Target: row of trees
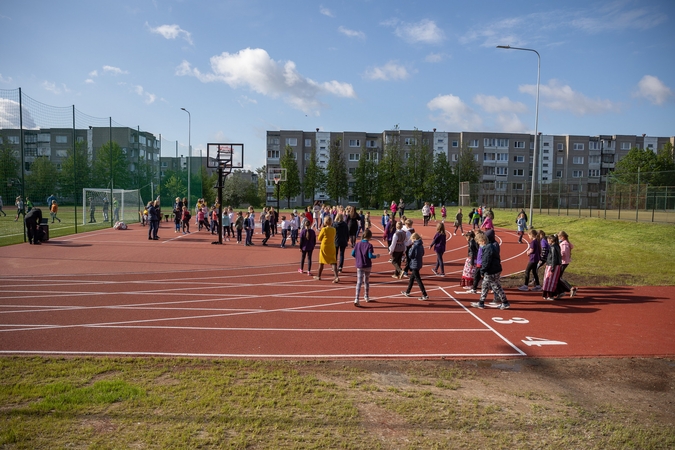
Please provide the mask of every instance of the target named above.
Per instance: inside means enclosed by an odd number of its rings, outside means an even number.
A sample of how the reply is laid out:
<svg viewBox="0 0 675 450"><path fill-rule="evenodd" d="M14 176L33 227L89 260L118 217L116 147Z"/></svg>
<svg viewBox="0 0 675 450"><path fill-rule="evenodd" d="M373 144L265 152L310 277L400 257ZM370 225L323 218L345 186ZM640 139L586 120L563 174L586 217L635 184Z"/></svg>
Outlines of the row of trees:
<svg viewBox="0 0 675 450"><path fill-rule="evenodd" d="M288 180L280 184L280 196L287 200L289 207L291 198L301 195L314 201L316 193L320 191L326 192L330 198L340 203L351 196L361 207L372 208L381 208L386 203L403 199L408 203L413 202L418 209L425 200L438 204L446 204L459 201L459 181L479 182L481 174L480 167L475 160L472 150L466 146L462 147L457 163L451 164L444 153L434 154L428 144L422 141L421 133L413 138L412 145L403 148L397 140L385 145L381 154L373 149L362 147L358 164L353 174L354 182L350 185L346 159L339 139L331 143L329 149L329 160L325 170L319 166L316 156L316 151L311 152L304 177L301 183L298 165L291 147L287 146L280 160L281 167L286 169Z"/></svg>
<svg viewBox="0 0 675 450"><path fill-rule="evenodd" d="M136 162L134 171L130 171L128 158L117 143L107 143L100 147L91 161L85 142L77 142L74 147L68 150L59 170L49 157L43 156L36 157L30 164L30 171L22 178L20 161L9 144L5 143L0 147L0 190L6 202L13 202L14 198L22 192L21 183L25 183L23 191L24 195L39 203L45 200L47 196L53 194L70 202L80 202L82 189L86 187L107 188L113 187L117 189L141 189L142 198L151 198L151 182L156 179L154 167L149 163L143 160Z"/></svg>
<svg viewBox="0 0 675 450"><path fill-rule="evenodd" d="M624 184L648 184L654 186L675 186L675 155L673 151L673 145L667 142L663 147L655 152L650 149L633 148L616 164L616 168L613 174L614 180Z"/></svg>

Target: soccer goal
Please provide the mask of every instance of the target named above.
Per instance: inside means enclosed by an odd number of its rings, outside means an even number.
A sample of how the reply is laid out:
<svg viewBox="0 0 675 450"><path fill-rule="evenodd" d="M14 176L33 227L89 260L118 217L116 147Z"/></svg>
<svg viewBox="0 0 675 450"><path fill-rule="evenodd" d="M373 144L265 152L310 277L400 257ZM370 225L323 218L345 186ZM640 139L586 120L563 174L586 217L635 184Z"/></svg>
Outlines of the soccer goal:
<svg viewBox="0 0 675 450"><path fill-rule="evenodd" d="M141 198L139 190L133 190L113 189L111 198L111 189L83 188L83 225L102 222L110 222L114 223L120 221L127 223L140 222L140 217L139 212L143 212L144 204Z"/></svg>

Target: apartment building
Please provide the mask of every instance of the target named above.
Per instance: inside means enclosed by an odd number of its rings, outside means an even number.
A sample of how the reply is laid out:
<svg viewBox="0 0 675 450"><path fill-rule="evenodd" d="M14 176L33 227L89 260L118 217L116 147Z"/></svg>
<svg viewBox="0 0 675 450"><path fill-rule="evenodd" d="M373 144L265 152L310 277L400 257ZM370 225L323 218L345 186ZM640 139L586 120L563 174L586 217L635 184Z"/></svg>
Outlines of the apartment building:
<svg viewBox="0 0 675 450"><path fill-rule="evenodd" d="M471 132L449 132L410 130L388 130L378 133L356 132L326 132L317 130L313 132L280 130L267 132L267 168L279 167L282 154L287 145L291 147L297 161L301 179L305 172L312 152L316 152L319 165L325 168L328 163L330 144L339 145L347 162L350 190L354 185L353 176L361 157L372 157L376 162L381 160L384 145L398 143L405 161L409 156L408 148L419 143L428 147L433 154L444 153L451 164L456 164L462 148L466 147L473 152L475 161L482 167L482 191L491 193L497 207L517 202L513 198L525 195L531 187L533 165L536 166L536 182L538 186L557 184L568 186L574 192L592 193L584 198L599 197L608 173L614 170L616 163L633 148L660 149L667 143L675 144L675 137L662 137L619 135L580 136L576 135L540 135L536 164L533 164L535 141L534 135L517 133ZM267 182L268 201L274 200L274 183ZM292 199L293 204L308 204L312 198ZM317 200L328 200L327 193L318 193ZM354 204L355 198L350 195L349 202Z"/></svg>

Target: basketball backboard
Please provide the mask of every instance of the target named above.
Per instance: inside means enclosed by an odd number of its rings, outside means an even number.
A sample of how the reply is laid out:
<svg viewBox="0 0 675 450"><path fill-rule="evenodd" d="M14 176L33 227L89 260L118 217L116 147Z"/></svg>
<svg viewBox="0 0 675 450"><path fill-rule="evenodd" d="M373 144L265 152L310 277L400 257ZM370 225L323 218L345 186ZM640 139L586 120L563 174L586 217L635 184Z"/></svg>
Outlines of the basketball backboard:
<svg viewBox="0 0 675 450"><path fill-rule="evenodd" d="M267 178L268 182L273 182L276 184L287 181L287 169L279 167L268 167L267 172Z"/></svg>
<svg viewBox="0 0 675 450"><path fill-rule="evenodd" d="M224 143L207 143L207 167L212 168L217 168L224 164L224 169L243 169L244 151L244 144Z"/></svg>

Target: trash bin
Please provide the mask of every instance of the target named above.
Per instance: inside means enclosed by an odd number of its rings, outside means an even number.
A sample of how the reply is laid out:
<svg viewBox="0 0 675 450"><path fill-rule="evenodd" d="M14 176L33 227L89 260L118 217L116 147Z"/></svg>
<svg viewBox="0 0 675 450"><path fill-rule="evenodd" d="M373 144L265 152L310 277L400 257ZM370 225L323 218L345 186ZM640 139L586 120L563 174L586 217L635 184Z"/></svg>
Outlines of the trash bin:
<svg viewBox="0 0 675 450"><path fill-rule="evenodd" d="M49 222L47 218L42 218L39 226L43 233L42 239L40 239L44 242L45 242L49 240Z"/></svg>

